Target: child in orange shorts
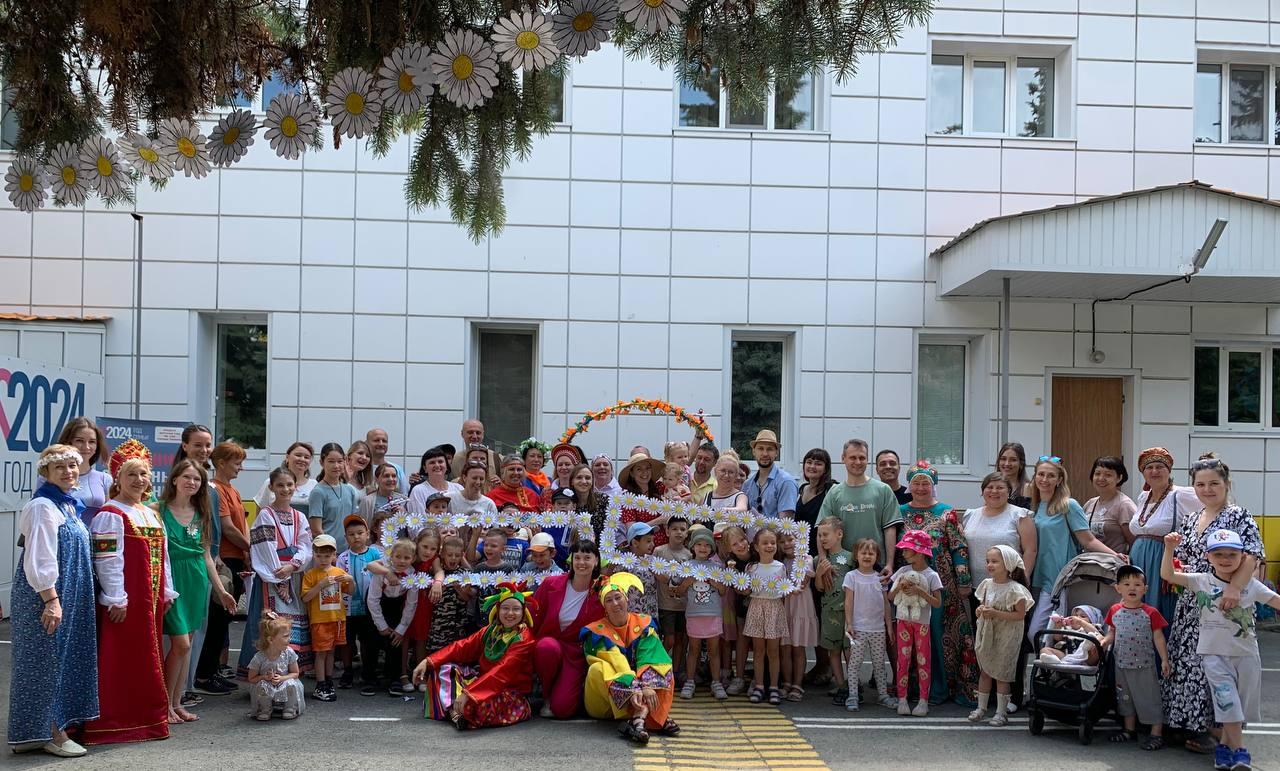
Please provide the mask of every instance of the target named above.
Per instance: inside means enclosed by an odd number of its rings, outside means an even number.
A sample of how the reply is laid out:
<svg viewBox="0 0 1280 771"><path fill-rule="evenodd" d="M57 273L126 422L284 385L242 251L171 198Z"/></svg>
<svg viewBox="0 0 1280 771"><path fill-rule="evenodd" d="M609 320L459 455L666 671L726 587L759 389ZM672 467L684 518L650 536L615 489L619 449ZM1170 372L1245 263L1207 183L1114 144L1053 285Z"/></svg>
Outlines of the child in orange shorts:
<svg viewBox="0 0 1280 771"><path fill-rule="evenodd" d="M323 533L312 540L314 567L304 573L302 581L302 599L307 605L312 647L315 655L315 671L316 687L312 696L320 701L333 702L337 698L332 679L335 647L346 644L345 622L346 612L342 596L344 589L350 593L355 583L352 577L335 565L337 557L336 542L332 536Z"/></svg>

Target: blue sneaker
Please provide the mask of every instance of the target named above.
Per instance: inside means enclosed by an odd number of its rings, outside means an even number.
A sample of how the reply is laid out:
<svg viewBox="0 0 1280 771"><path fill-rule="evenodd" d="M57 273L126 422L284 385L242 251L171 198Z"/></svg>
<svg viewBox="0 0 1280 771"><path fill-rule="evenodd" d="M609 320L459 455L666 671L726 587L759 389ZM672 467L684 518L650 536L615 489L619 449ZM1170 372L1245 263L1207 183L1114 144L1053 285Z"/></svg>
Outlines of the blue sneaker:
<svg viewBox="0 0 1280 771"><path fill-rule="evenodd" d="M1233 754L1233 764L1230 771L1252 771L1251 758L1249 751L1246 748L1242 747L1235 750Z"/></svg>
<svg viewBox="0 0 1280 771"><path fill-rule="evenodd" d="M1216 745L1214 752L1214 767L1216 771L1231 771L1234 761L1234 753L1230 748L1220 743Z"/></svg>

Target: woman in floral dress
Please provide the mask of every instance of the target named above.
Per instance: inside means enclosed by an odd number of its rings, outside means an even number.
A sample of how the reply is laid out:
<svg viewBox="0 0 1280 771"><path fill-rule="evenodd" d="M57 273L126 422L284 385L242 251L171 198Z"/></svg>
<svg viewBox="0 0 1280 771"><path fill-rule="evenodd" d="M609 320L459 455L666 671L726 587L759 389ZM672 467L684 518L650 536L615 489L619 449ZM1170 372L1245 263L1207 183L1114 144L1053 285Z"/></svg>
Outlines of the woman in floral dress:
<svg viewBox="0 0 1280 771"><path fill-rule="evenodd" d="M1177 527L1183 538L1173 556L1182 563L1181 571L1190 573L1211 572L1213 568L1206 557L1207 535L1219 529L1233 530L1242 538L1244 555L1241 567L1236 573L1237 580L1247 583L1259 563L1265 560L1261 534L1252 516L1242 507L1229 503L1230 483L1229 470L1225 463L1213 457L1204 457L1190 466L1195 492L1203 507L1197 514L1178 519ZM1162 681L1162 698L1167 726L1186 732L1186 749L1204 753L1212 752L1215 742L1207 734L1214 717L1210 694L1197 649L1200 627L1200 613L1194 602L1194 593L1185 591L1180 594L1169 630L1168 647L1172 674ZM1240 585L1234 579L1232 583L1239 592Z"/></svg>
<svg viewBox="0 0 1280 771"><path fill-rule="evenodd" d="M934 666L928 702L936 704L952 699L965 706L974 706L978 671L974 646L974 637L967 604L971 588L968 550L962 527L953 507L938 502L935 496L937 473L926 461L920 461L907 473L907 484L913 500L901 506L905 530L923 530L929 534L934 544L932 566L943 581L943 605L932 612L930 636L934 662L942 662L942 666Z"/></svg>

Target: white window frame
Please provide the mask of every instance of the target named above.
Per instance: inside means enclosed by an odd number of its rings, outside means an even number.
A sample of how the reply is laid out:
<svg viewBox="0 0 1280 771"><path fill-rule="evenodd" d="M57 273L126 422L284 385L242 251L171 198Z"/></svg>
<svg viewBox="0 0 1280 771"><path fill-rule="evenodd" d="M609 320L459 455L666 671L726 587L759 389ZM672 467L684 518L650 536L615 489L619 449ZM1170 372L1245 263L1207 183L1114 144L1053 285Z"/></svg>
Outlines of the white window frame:
<svg viewBox="0 0 1280 771"><path fill-rule="evenodd" d="M572 125L571 109L572 81L572 75L573 69L566 60L562 70L563 71L562 86L563 90L562 97L562 101L563 107L561 120L553 122L553 126L562 127L567 127ZM523 89L523 70L517 70L521 87Z"/></svg>
<svg viewBox="0 0 1280 771"><path fill-rule="evenodd" d="M541 414L542 361L541 348L544 331L541 324L510 321L476 321L469 322L467 357L465 368L467 380L466 403L468 416L478 416L480 377L480 343L482 334L488 332L502 332L527 334L531 336L533 344L531 352L532 372L530 411L530 433L525 436L536 436L540 433ZM492 443L486 438L486 443L493 447Z"/></svg>
<svg viewBox="0 0 1280 771"><path fill-rule="evenodd" d="M732 353L734 341L752 341L781 342L783 346L781 407L780 411L781 423L776 429L784 455L780 454L779 461L785 467L796 467L800 460L798 445L800 414L797 396L799 377L798 369L799 361L797 350L799 330L791 327L726 327L724 335L722 397L722 428L717 445L722 451L733 446L732 425L733 371ZM753 458L748 456L741 459L753 469L757 467Z"/></svg>
<svg viewBox="0 0 1280 771"><path fill-rule="evenodd" d="M0 80L0 125L2 125L5 116L9 109L4 98L5 88L3 80ZM9 158L16 155L16 150L0 146L0 158Z"/></svg>
<svg viewBox="0 0 1280 771"><path fill-rule="evenodd" d="M734 126L729 124L729 90L722 85L720 89L718 126L688 126L680 123L681 91L683 85L677 76L674 81L673 98L673 127L679 131L767 132L781 136L792 135L821 134L828 133L828 102L830 91L828 74L823 68L812 72L814 101L812 129L780 129L774 127L775 117L776 83L771 79L765 106L765 126Z"/></svg>
<svg viewBox="0 0 1280 771"><path fill-rule="evenodd" d="M989 449L989 437L992 418L990 401L985 395L997 388L992 379L994 361L990 360L998 347L985 330L953 330L932 332L917 332L913 341L910 446L910 458L921 458L921 449L918 445L919 419L919 350L921 345L961 345L965 347L965 374L963 442L964 462L960 464L944 464L931 462L942 476L978 480L990 470L986 455Z"/></svg>
<svg viewBox="0 0 1280 771"><path fill-rule="evenodd" d="M1200 139L1194 136L1195 119L1193 114L1193 141L1195 145L1208 146L1228 145L1239 147L1266 147L1280 144L1276 137L1277 128L1276 123L1277 113L1276 90L1280 75L1280 66L1263 62L1200 60L1196 66L1196 75L1202 66L1219 67L1219 137L1217 141ZM1230 139L1230 93L1231 73L1234 69L1262 71L1265 79L1264 87L1266 104L1263 119L1263 138L1259 141Z"/></svg>
<svg viewBox="0 0 1280 771"><path fill-rule="evenodd" d="M1062 56L1048 53L1031 51L1000 54L963 53L944 50L930 50L928 64L931 74L934 56L963 56L962 73L962 121L960 134L945 134L929 130L930 136L961 136L1006 138L1035 140L1061 138L1065 132L1061 129L1065 122L1062 117L1064 99L1060 87L1063 67ZM1052 133L1047 136L1023 136L1018 133L1017 108L1017 63L1019 59L1047 59L1053 62ZM973 75L975 62L993 62L1004 64L1004 129L999 132L979 132L974 129L974 96ZM930 92L928 98L931 107L934 95ZM932 75L928 79L932 90Z"/></svg>
<svg viewBox="0 0 1280 771"><path fill-rule="evenodd" d="M218 407L217 386L219 363L218 327L224 325L261 325L267 327L268 342L267 347L266 418L264 430L264 441L267 447L259 448L244 447L247 454L247 469L264 468L271 445L271 416L272 404L271 365L274 358L275 341L269 313L214 313L191 313L190 350L202 352L201 355L188 357L189 401L193 408L192 421L206 424L216 432L218 428Z"/></svg>
<svg viewBox="0 0 1280 771"><path fill-rule="evenodd" d="M1280 433L1280 427L1272 426L1271 419L1274 399L1280 398L1280 394L1274 393L1273 384L1274 375L1273 366L1274 359L1273 350L1280 350L1280 345L1249 341L1212 341L1198 340L1193 343L1193 361L1195 348L1211 348L1219 350L1218 373L1218 425L1196 425L1195 420L1195 386L1194 367L1191 382L1191 429L1196 432L1211 432L1220 431L1261 433ZM1259 421L1251 423L1230 422L1228 410L1230 391L1228 377L1231 352L1240 353L1255 353L1261 355L1260 374L1261 382L1259 392Z"/></svg>

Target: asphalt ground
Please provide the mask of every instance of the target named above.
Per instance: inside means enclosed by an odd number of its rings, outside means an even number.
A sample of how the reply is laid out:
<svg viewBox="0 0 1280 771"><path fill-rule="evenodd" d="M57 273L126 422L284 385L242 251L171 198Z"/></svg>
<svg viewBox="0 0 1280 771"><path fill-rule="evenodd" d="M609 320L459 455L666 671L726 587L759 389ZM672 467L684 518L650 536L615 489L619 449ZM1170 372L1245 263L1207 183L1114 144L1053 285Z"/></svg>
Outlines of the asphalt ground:
<svg viewBox="0 0 1280 771"><path fill-rule="evenodd" d="M1015 714L1009 727L998 729L966 722L967 710L953 704L933 708L927 718L899 717L896 712L865 703L860 713L850 713L832 704L822 689L810 689L805 701L776 707L749 704L743 696L718 704L702 689L695 701L676 700L672 713L685 730L675 739L655 736L647 748L635 748L618 736L614 723L588 720L556 721L537 719L508 728L458 733L449 724L423 720L421 697L360 696L358 689L339 691L339 701L325 704L309 698L306 713L296 721L251 721L243 687L238 695L211 697L194 709L202 720L174 727L168 741L94 747L84 760L62 760L40 753L5 756L6 765L17 769L68 765L98 768L297 769L379 769L406 767L461 769L555 768L582 771L769 768L802 771L813 769L1000 769L1004 771L1136 769L1210 769L1212 759L1177 748L1145 753L1135 744L1108 744L1111 723L1100 725L1090 746L1079 745L1075 728L1048 721L1042 736L1030 735L1025 713ZM1260 632L1263 667L1263 721L1245 733L1257 769L1280 770L1280 659L1280 633ZM0 651L0 690L11 694L11 656ZM0 647L7 647L9 626L0 622ZM233 639L238 641L241 624L234 625ZM0 718L7 725L7 709Z"/></svg>

